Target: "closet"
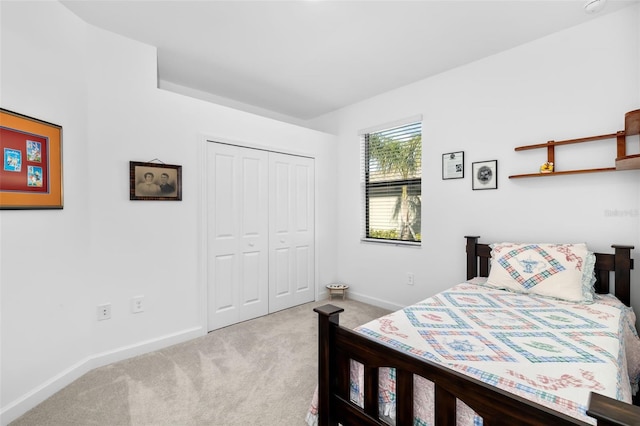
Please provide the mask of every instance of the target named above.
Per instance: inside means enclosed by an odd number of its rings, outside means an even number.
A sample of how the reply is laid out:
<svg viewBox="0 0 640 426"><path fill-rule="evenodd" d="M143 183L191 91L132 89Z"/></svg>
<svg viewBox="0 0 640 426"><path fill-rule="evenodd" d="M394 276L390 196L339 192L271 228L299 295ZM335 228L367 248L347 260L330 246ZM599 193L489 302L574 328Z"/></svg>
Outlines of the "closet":
<svg viewBox="0 0 640 426"><path fill-rule="evenodd" d="M215 142L206 142L206 167L207 291L208 329L212 330L315 300L314 201L314 158L274 152Z"/></svg>

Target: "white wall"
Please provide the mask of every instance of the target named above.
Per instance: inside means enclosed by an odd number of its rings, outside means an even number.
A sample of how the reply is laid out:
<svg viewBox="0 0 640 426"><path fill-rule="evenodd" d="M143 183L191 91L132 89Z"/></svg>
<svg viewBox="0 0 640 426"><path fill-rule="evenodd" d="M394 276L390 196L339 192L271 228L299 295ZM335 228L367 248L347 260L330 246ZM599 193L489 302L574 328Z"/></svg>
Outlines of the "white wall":
<svg viewBox="0 0 640 426"><path fill-rule="evenodd" d="M36 393L48 381L63 375L92 353L91 333L94 326L95 306L89 302L90 284L87 267L89 260L87 249L90 241L87 193L89 189L89 167L87 157L88 122L86 88L81 82L85 79L84 42L85 26L56 3L39 4L27 2L19 5L1 2L1 61L0 98L2 107L63 126L64 195L66 204L64 210L34 211L1 211L0 216L0 231L1 367L0 374L2 422L10 420L4 413L6 407L31 392Z"/></svg>
<svg viewBox="0 0 640 426"><path fill-rule="evenodd" d="M350 293L353 297L394 308L418 301L465 279L464 235L481 235L483 241L507 240L560 242L585 241L595 251L609 251L612 243L636 245L635 256L640 252L638 221L640 171L631 171L508 180L508 175L533 172L546 160L546 150L514 152L516 146L611 133L624 129L624 113L640 107L640 82L638 38L638 5L584 24L351 106L318 121L336 123L339 137L339 187L338 278L351 286ZM423 114L423 194L422 249L360 243L360 213L359 152L358 130L411 116ZM613 167L616 154L614 140L557 148L555 161L559 169ZM471 162L498 159L498 190L472 191ZM441 180L441 157L444 152L465 151L465 179ZM640 273L635 271L633 300L640 307ZM415 273L415 286L407 285L406 272Z"/></svg>
<svg viewBox="0 0 640 426"><path fill-rule="evenodd" d="M335 280L336 260L335 254L336 210L332 195L337 184L334 171L336 145L334 136L222 107L156 88L156 49L86 25L57 2L1 2L1 107L63 125L64 209L53 211L0 211L2 324L0 418L4 425L91 368L206 333L206 286L202 275L201 154L205 136L252 144L316 157L316 275L318 288ZM154 159L183 166L183 202L145 202L129 200L129 161L148 161ZM145 313L130 314L130 298L141 294L145 296ZM112 320L96 321L97 304L112 303Z"/></svg>

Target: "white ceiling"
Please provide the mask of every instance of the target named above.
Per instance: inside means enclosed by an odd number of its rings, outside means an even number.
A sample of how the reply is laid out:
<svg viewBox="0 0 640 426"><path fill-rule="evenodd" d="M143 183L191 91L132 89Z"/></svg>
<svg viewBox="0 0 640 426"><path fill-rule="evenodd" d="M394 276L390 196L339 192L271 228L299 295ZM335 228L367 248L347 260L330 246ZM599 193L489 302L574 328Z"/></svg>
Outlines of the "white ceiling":
<svg viewBox="0 0 640 426"><path fill-rule="evenodd" d="M557 0L535 1L513 0L489 1L478 0L348 1L299 0L295 1L236 1L62 0L62 4L90 24L157 47L158 51L158 72L161 86L233 107L270 116L286 116L299 120L307 120L390 90L428 77L621 9L639 1L610 0L598 14L586 14L583 7L586 0Z"/></svg>

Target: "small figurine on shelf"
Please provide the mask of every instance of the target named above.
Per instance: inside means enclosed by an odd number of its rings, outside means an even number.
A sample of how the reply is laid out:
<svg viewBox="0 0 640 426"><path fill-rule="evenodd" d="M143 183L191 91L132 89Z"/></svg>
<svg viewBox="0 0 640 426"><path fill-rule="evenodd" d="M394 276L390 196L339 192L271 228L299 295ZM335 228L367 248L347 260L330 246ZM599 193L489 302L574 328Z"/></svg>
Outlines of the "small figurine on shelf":
<svg viewBox="0 0 640 426"><path fill-rule="evenodd" d="M545 162L540 168L540 173L552 173L554 170L554 166L553 162Z"/></svg>

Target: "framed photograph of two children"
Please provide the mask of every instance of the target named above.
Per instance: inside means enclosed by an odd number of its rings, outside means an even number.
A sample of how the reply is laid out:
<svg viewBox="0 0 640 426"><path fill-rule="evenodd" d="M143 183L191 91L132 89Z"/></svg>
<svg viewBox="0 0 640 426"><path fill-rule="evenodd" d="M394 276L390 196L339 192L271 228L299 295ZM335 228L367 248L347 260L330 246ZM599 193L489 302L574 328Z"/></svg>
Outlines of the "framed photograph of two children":
<svg viewBox="0 0 640 426"><path fill-rule="evenodd" d="M130 161L130 200L182 201L182 166L147 162L138 162Z"/></svg>
<svg viewBox="0 0 640 426"><path fill-rule="evenodd" d="M62 127L45 121L0 108L0 151L2 155L2 165L0 169L0 209L63 209Z"/></svg>

